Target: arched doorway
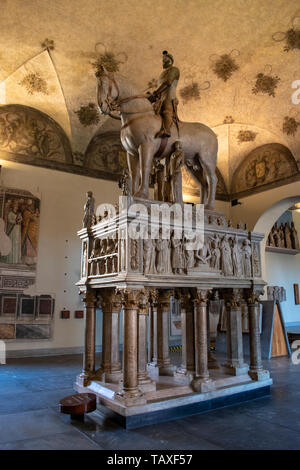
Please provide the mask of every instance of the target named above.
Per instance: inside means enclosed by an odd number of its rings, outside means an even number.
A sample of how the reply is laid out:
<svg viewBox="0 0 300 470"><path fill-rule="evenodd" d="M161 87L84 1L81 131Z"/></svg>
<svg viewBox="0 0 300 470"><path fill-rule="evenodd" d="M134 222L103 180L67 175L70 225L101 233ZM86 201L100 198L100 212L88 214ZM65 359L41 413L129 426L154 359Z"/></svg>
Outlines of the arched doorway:
<svg viewBox="0 0 300 470"><path fill-rule="evenodd" d="M262 266L263 277L268 284L285 287L286 293L286 302L284 302L282 307L285 323L290 324L300 324L300 305L295 305L294 292L294 285L300 282L300 254L296 255L285 253L266 252L266 247L268 236L274 224L285 214L289 214L290 218L294 223L299 235L300 223L300 212L296 211L288 211L291 207L300 202L300 193L299 196L288 197L276 202L265 211L258 219L254 227L255 232L264 233L265 237L261 244Z"/></svg>

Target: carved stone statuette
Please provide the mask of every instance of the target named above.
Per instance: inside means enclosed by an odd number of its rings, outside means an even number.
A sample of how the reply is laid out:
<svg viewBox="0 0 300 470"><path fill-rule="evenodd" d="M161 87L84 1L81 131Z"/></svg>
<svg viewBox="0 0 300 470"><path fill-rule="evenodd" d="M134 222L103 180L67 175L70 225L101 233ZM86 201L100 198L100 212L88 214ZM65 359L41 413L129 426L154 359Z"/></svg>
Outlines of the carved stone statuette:
<svg viewBox="0 0 300 470"><path fill-rule="evenodd" d="M267 296L268 300L272 300L280 302L286 301L286 291L284 287L276 286L267 286Z"/></svg>
<svg viewBox="0 0 300 470"><path fill-rule="evenodd" d="M84 206L84 210L83 227L85 228L89 228L92 224L93 223L94 211L95 200L91 191L87 191L87 200Z"/></svg>
<svg viewBox="0 0 300 470"><path fill-rule="evenodd" d="M200 249L195 251L196 265L196 267L198 267L202 265L208 265L209 261L211 258L211 253L209 243L208 241L205 241Z"/></svg>
<svg viewBox="0 0 300 470"><path fill-rule="evenodd" d="M161 230L159 236L159 237L156 241L156 270L158 274L167 274L172 272L171 266L170 249L170 244L171 244L169 239L164 239L163 240Z"/></svg>
<svg viewBox="0 0 300 470"><path fill-rule="evenodd" d="M237 240L237 236L235 236L232 240L232 252L233 272L234 276L238 277L242 277L243 273L242 265L241 252L238 239Z"/></svg>
<svg viewBox="0 0 300 470"><path fill-rule="evenodd" d="M289 225L288 222L286 222L284 228L285 248L292 249L292 243L291 234L291 230Z"/></svg>
<svg viewBox="0 0 300 470"><path fill-rule="evenodd" d="M232 276L233 274L233 267L232 260L231 249L228 236L226 235L225 234L221 241L220 246L221 249L222 271L225 276Z"/></svg>
<svg viewBox="0 0 300 470"><path fill-rule="evenodd" d="M216 234L215 235L211 241L211 251L210 266L214 269L220 270L221 255L221 251L219 245L220 241L220 237Z"/></svg>
<svg viewBox="0 0 300 470"><path fill-rule="evenodd" d="M118 183L119 188L122 189L122 195L125 196L131 196L132 193L131 188L131 184L130 177L128 169L125 169Z"/></svg>
<svg viewBox="0 0 300 470"><path fill-rule="evenodd" d="M251 277L251 256L252 252L251 245L250 241L247 239L243 241L242 248L242 259L243 269L244 275L246 278Z"/></svg>
<svg viewBox="0 0 300 470"><path fill-rule="evenodd" d="M294 222L291 222L291 235L292 245L293 249L299 250L299 241L297 231L295 228Z"/></svg>
<svg viewBox="0 0 300 470"><path fill-rule="evenodd" d="M185 266L184 265L183 249L182 242L180 239L175 238L175 233L173 232L171 236L171 260L172 270L174 274L182 274Z"/></svg>
<svg viewBox="0 0 300 470"><path fill-rule="evenodd" d="M185 236L184 241L184 249L185 261L185 265L186 269L193 268L195 264L195 260L194 251L191 247L190 245L194 240L189 238Z"/></svg>
<svg viewBox="0 0 300 470"><path fill-rule="evenodd" d="M148 233L148 238L143 240L143 253L144 273L147 274L156 274L156 242L155 240L151 238L151 233Z"/></svg>

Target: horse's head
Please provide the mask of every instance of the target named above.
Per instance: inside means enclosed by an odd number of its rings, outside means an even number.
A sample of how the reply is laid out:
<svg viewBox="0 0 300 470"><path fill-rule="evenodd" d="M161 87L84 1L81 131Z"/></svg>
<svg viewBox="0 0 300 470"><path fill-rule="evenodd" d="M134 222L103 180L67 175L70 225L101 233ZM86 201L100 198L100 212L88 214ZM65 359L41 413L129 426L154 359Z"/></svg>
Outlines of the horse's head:
<svg viewBox="0 0 300 470"><path fill-rule="evenodd" d="M101 114L109 115L113 111L117 110L117 102L119 95L119 89L116 81L113 74L107 71L104 66L101 65L95 73L98 82L97 85L97 98L98 104Z"/></svg>

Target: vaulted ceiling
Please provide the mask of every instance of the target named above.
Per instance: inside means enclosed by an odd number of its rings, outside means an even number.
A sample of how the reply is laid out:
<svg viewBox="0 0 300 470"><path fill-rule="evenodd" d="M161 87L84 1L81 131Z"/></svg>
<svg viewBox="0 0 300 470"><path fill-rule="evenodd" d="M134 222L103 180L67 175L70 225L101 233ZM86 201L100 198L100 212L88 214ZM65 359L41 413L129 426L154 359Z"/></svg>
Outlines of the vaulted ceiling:
<svg viewBox="0 0 300 470"><path fill-rule="evenodd" d="M93 135L100 129L106 132L117 129L118 124L109 118L101 116L98 123L80 122L77 111L95 101L95 84L94 69L91 63L101 56L111 57L122 74L134 78L141 90L145 90L152 79L157 78L161 71L161 53L165 48L172 53L181 72L178 91L180 119L187 121L200 121L214 128L219 140L219 168L229 189L233 175L245 156L257 146L275 142L288 147L300 166L300 104L292 104L292 82L300 79L300 7L295 0L209 0L50 0L1 0L0 71L0 104L22 104L39 109L57 121L69 138L74 152L84 152Z"/></svg>

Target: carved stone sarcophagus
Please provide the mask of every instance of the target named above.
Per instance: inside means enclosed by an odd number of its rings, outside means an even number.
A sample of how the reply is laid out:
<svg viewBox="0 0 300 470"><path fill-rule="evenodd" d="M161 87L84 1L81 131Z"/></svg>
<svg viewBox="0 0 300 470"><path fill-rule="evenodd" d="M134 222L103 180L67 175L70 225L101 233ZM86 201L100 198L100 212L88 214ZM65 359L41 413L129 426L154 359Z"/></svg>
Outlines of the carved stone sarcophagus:
<svg viewBox="0 0 300 470"><path fill-rule="evenodd" d="M77 284L104 287L111 283L115 284L137 282L144 285L171 287L198 286L204 283L212 282L214 287L245 287L250 286L251 281L261 280L260 242L264 235L250 232L239 224L237 228L232 227L223 214L212 211L203 211L202 206L196 207L175 205L150 201L133 200L129 197L122 196L118 210L113 205L104 217L96 218L96 224L77 232L82 241L81 279Z"/></svg>

